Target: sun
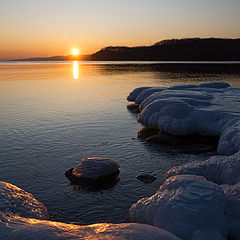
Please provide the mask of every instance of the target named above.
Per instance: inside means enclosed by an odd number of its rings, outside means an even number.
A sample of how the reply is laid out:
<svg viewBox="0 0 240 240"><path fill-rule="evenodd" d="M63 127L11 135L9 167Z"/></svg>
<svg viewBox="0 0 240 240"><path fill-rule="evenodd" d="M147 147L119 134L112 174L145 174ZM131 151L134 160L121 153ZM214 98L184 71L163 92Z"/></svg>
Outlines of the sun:
<svg viewBox="0 0 240 240"><path fill-rule="evenodd" d="M76 56L79 55L79 50L75 48L73 49L72 50L72 55Z"/></svg>

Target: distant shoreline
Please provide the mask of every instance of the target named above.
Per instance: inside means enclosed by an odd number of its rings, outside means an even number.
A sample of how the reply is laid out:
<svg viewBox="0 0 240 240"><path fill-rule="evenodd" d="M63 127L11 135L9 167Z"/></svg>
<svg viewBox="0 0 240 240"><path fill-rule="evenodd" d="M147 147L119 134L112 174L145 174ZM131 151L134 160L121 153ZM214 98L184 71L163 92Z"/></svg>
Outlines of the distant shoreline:
<svg viewBox="0 0 240 240"><path fill-rule="evenodd" d="M4 61L166 61L170 62L183 61L192 61L196 62L205 61L240 61L240 38L235 39L213 38L187 38L185 39L178 39L164 40L156 43L150 46L139 46L135 47L117 46L111 46L103 48L95 53L86 55L72 56L73 55L63 56L37 57L18 59L10 59Z"/></svg>
<svg viewBox="0 0 240 240"><path fill-rule="evenodd" d="M77 61L78 63L83 64L218 64L240 64L240 60L238 61L116 61L102 61L98 60L100 61ZM0 64L11 64L22 63L20 64L29 63L63 63L61 64L68 63L70 64L74 61L66 60L53 61L41 60L0 60Z"/></svg>

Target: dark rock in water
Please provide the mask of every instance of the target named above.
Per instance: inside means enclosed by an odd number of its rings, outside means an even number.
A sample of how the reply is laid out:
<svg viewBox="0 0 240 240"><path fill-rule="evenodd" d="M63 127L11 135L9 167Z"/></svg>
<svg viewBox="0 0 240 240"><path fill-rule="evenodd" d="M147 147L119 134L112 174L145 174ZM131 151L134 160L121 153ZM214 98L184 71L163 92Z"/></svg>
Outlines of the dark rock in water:
<svg viewBox="0 0 240 240"><path fill-rule="evenodd" d="M120 172L120 170L118 170L115 172L111 174L98 177L94 179L92 178L76 177L73 173L73 168L72 168L65 172L65 175L69 180L72 185L76 185L74 187L75 190L87 190L94 191L99 189L103 189L113 187L119 180L118 176Z"/></svg>
<svg viewBox="0 0 240 240"><path fill-rule="evenodd" d="M181 141L176 137L172 135L163 133L160 133L153 135L147 138L146 139L147 142L153 143L161 145L166 145L175 146L183 143L181 142L183 141Z"/></svg>
<svg viewBox="0 0 240 240"><path fill-rule="evenodd" d="M219 140L219 136L205 136L195 135L191 135L193 136L189 136L189 140L192 139L192 141L199 142L199 143L211 145L212 147L216 149L218 145Z"/></svg>
<svg viewBox="0 0 240 240"><path fill-rule="evenodd" d="M176 151L180 153L200 153L212 151L216 150L218 143L219 138L218 137L206 136L193 135L187 136L177 136L164 133L160 133L156 134L147 138L146 137L146 141L152 143L157 144Z"/></svg>
<svg viewBox="0 0 240 240"><path fill-rule="evenodd" d="M215 150L211 145L203 144L189 144L191 145L184 146L180 146L175 149L178 153L189 154L196 154L201 153L214 151Z"/></svg>
<svg viewBox="0 0 240 240"><path fill-rule="evenodd" d="M120 178L118 177L114 177L114 178L106 180L105 182L105 180L93 181L86 181L86 180L79 182L76 183L78 184L71 184L74 185L74 190L79 191L92 191L107 190L114 187L120 180Z"/></svg>
<svg viewBox="0 0 240 240"><path fill-rule="evenodd" d="M100 188L110 184L110 186L113 182L116 183L116 179L120 173L120 169L119 165L115 162L107 158L99 158L95 157L93 158L83 158L80 162L79 164L65 172L66 177L69 179L72 185L78 185L83 189L88 189L90 190L96 188Z"/></svg>
<svg viewBox="0 0 240 240"><path fill-rule="evenodd" d="M140 113L139 106L139 104L138 104L132 103L134 104L129 104L127 105L127 109L131 112L136 113Z"/></svg>
<svg viewBox="0 0 240 240"><path fill-rule="evenodd" d="M156 176L155 175L147 174L138 174L136 177L137 179L145 183L151 183L155 181L156 180Z"/></svg>
<svg viewBox="0 0 240 240"><path fill-rule="evenodd" d="M138 133L138 138L145 139L146 139L159 133L159 129L154 128L150 127L145 127L147 128L142 128Z"/></svg>

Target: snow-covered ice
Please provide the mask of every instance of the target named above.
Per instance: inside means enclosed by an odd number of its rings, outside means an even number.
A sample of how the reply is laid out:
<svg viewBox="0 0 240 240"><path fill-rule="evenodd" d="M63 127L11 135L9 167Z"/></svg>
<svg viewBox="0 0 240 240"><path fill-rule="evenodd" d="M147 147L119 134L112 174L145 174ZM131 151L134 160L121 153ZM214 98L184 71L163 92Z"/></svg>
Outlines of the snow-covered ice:
<svg viewBox="0 0 240 240"><path fill-rule="evenodd" d="M224 191L226 198L226 205L225 209L226 219L228 224L229 232L229 239L240 239L240 183L233 185L223 185L222 188Z"/></svg>
<svg viewBox="0 0 240 240"><path fill-rule="evenodd" d="M150 197L141 199L136 203L132 205L129 211L130 219L136 222L150 224L167 230L175 234L179 237L185 240L192 240L203 239L207 240L226 239L227 233L227 227L226 220L224 215L225 199L224 193L220 186L212 182L206 180L204 177L191 175L179 175L167 179L156 194Z"/></svg>
<svg viewBox="0 0 240 240"><path fill-rule="evenodd" d="M231 87L228 83L222 82L212 82L196 85L178 85L167 88L157 87L147 87L137 88L130 93L127 99L141 105L139 107L141 112L138 116L138 121L147 126L155 127L165 132L175 135L188 135L197 134L207 136L220 136L220 138L217 150L220 154L231 155L240 150L240 88Z"/></svg>
<svg viewBox="0 0 240 240"><path fill-rule="evenodd" d="M0 213L0 232L1 240L18 240L22 239L35 240L74 240L78 239L87 240L101 240L105 239L114 240L182 240L170 233L165 230L152 226L143 224L131 223L116 224L104 223L82 226L78 225L68 224L58 222L46 221L34 219L22 218L15 216L6 216Z"/></svg>
<svg viewBox="0 0 240 240"><path fill-rule="evenodd" d="M235 154L230 156L214 156L209 158L208 160L197 162L196 161L172 168L165 175L165 179L167 179L176 176L180 176L185 174L189 174L194 175L203 176L210 181L217 183L223 189L225 196L225 205L224 212L228 227L228 233L229 239L240 239L240 173L240 151Z"/></svg>
<svg viewBox="0 0 240 240"><path fill-rule="evenodd" d="M42 220L48 218L48 212L44 205L37 200L32 195L17 187L9 183L4 182L0 182L0 240L18 240L22 239L27 240L74 240L78 239L93 240L108 239L113 240L136 240L134 239L143 240L182 240L173 234L160 228L148 225L135 223L128 223L116 224L104 223L89 225L78 225Z"/></svg>
<svg viewBox="0 0 240 240"><path fill-rule="evenodd" d="M240 182L240 151L230 156L213 156L208 159L204 161L196 161L192 162L179 166L174 167L168 171L165 175L165 179L173 176L187 174L203 176L208 180L218 184L228 184L232 185Z"/></svg>
<svg viewBox="0 0 240 240"><path fill-rule="evenodd" d="M72 172L74 176L79 177L93 179L109 175L119 170L119 168L120 168L118 164L112 160L108 158L95 157L91 157L91 158L86 157L82 159L81 159L80 163L74 167L73 172Z"/></svg>
<svg viewBox="0 0 240 240"><path fill-rule="evenodd" d="M33 195L12 184L0 181L0 212L3 212L12 214L16 214L22 217L27 217L39 219L48 219L49 217L48 212L45 206L40 202L33 197Z"/></svg>

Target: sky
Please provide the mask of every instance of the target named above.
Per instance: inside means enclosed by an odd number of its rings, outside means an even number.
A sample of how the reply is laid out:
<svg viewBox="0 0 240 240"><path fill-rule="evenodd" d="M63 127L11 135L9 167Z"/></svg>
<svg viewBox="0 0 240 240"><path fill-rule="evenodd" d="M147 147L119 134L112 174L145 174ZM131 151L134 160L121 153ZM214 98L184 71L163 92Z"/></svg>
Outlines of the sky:
<svg viewBox="0 0 240 240"><path fill-rule="evenodd" d="M89 54L97 51L104 47L117 45L126 46L150 45L161 40L176 38L201 37L209 37L240 38L240 0L124 0L0 0L0 60L8 59L32 57L41 56L67 55L71 54L72 48L78 48L81 54Z"/></svg>

